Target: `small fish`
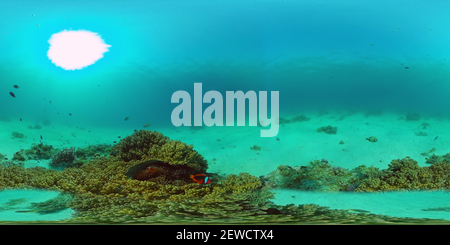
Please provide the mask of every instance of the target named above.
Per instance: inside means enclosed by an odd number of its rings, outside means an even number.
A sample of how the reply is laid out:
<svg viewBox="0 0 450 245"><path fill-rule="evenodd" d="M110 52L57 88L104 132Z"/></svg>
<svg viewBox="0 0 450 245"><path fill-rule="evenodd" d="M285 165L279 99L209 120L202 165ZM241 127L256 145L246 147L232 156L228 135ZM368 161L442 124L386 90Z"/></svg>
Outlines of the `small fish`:
<svg viewBox="0 0 450 245"><path fill-rule="evenodd" d="M38 27L40 27L40 25L38 24L35 25Z"/></svg>
<svg viewBox="0 0 450 245"><path fill-rule="evenodd" d="M14 99L16 97L14 93L13 92L9 92L9 93Z"/></svg>
<svg viewBox="0 0 450 245"><path fill-rule="evenodd" d="M22 121L22 118L20 118L20 121Z"/></svg>
<svg viewBox="0 0 450 245"><path fill-rule="evenodd" d="M70 116L73 114L69 113L67 114Z"/></svg>
<svg viewBox="0 0 450 245"><path fill-rule="evenodd" d="M41 141L43 138L41 134L40 137Z"/></svg>
<svg viewBox="0 0 450 245"><path fill-rule="evenodd" d="M130 116L125 117L124 121L126 121L130 118L129 117Z"/></svg>
<svg viewBox="0 0 450 245"><path fill-rule="evenodd" d="M118 138L121 138L121 136L118 136Z"/></svg>
<svg viewBox="0 0 450 245"><path fill-rule="evenodd" d="M438 138L438 137L437 135L434 140L435 142Z"/></svg>
<svg viewBox="0 0 450 245"><path fill-rule="evenodd" d="M13 85L14 88L18 89L20 87L17 85Z"/></svg>
<svg viewBox="0 0 450 245"><path fill-rule="evenodd" d="M147 123L142 126L145 128L151 126L151 123Z"/></svg>
<svg viewBox="0 0 450 245"><path fill-rule="evenodd" d="M49 101L50 103L51 105L51 100Z"/></svg>
<svg viewBox="0 0 450 245"><path fill-rule="evenodd" d="M117 141L113 141L113 143L117 143Z"/></svg>
<svg viewBox="0 0 450 245"><path fill-rule="evenodd" d="M202 174L198 174L194 175L190 175L190 178L194 181L199 184L207 184L211 183L211 180L206 175Z"/></svg>
<svg viewBox="0 0 450 245"><path fill-rule="evenodd" d="M155 173L155 171L150 167L148 167L149 172Z"/></svg>
<svg viewBox="0 0 450 245"><path fill-rule="evenodd" d="M19 211L14 211L17 213L27 213L36 212L39 210L23 210Z"/></svg>

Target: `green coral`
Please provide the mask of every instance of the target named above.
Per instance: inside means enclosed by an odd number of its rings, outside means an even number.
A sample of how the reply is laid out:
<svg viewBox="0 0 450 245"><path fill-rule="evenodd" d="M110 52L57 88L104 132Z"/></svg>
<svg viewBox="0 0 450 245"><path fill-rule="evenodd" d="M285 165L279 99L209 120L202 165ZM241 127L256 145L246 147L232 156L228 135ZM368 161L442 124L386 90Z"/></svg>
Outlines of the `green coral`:
<svg viewBox="0 0 450 245"><path fill-rule="evenodd" d="M429 157L425 159L427 164L433 164L439 162L445 162L450 163L450 153L447 153L447 154L440 156L433 154ZM434 148L427 153L430 153L434 152L434 150L435 150ZM420 154L423 155L427 156L427 154Z"/></svg>
<svg viewBox="0 0 450 245"><path fill-rule="evenodd" d="M264 222L268 221L287 222L312 221L324 219L337 221L351 216L354 220L363 220L369 217L365 214L351 214L345 211L338 212L312 205L288 206L281 206L273 204L270 199L274 197L262 180L247 173L222 177L216 176L210 185L203 185L182 180L168 184L160 184L150 181L141 181L128 178L124 173L134 166L136 161L125 162L113 157L108 159L104 158L97 158L79 168L68 168L58 171L41 168L26 168L14 166L0 169L0 188L34 188L58 190L72 195L66 197L71 200L53 200L33 205L29 208L33 211L46 212L53 212L69 207L76 211L75 216L69 221L84 222L181 222L185 221L230 222Z"/></svg>
<svg viewBox="0 0 450 245"><path fill-rule="evenodd" d="M69 148L65 148L59 151L52 156L49 165L54 168L77 167L81 164L75 161L76 159L75 154L75 150L74 146Z"/></svg>
<svg viewBox="0 0 450 245"><path fill-rule="evenodd" d="M18 138L22 139L20 138L25 138L25 135L22 133L16 132L12 132L12 139Z"/></svg>
<svg viewBox="0 0 450 245"><path fill-rule="evenodd" d="M367 178L363 180L355 191L382 191L405 190L433 190L446 189L450 188L450 184L447 180L450 176L450 165L446 162L437 162L427 167L420 167L415 160L408 158L405 158L392 161L387 170L375 171L372 173L367 173Z"/></svg>
<svg viewBox="0 0 450 245"><path fill-rule="evenodd" d="M41 143L37 144L33 143L30 149L26 150L25 151L26 156L27 154L28 159L38 160L45 159L50 159L54 153L55 154L57 151L58 150L52 147L54 146Z"/></svg>
<svg viewBox="0 0 450 245"><path fill-rule="evenodd" d="M264 188L263 184L258 178L246 173L224 177L216 177L211 185L200 185L190 180L181 180L166 184L160 184L149 181L141 181L128 178L123 174L134 164L110 159L100 158L78 168L67 168L62 171L47 170L42 168L30 168L10 167L0 169L0 187L5 188L11 187L18 188L40 188L57 190L72 194L75 198L66 205L77 211L73 220L120 221L150 221L191 218L206 219L248 217L266 213L261 209L268 209L272 204L268 198L273 198L273 194ZM53 206L47 210L56 210Z"/></svg>
<svg viewBox="0 0 450 245"><path fill-rule="evenodd" d="M73 218L68 221L81 222L199 222L246 222L261 223L269 221L284 222L338 223L355 222L365 223L382 222L398 222L399 219L364 213L351 213L345 210L333 210L315 205L276 205L269 200L274 197L270 189L284 178L294 181L311 189L334 190L345 190L352 184L362 189L367 179L378 180L378 185L393 176L403 179L413 176L422 169L409 159L393 161L388 170L378 170L378 168L361 166L352 170L331 166L326 160L314 161L306 166L298 167L280 166L271 177L258 178L247 173L224 176L206 174L212 178L212 183L204 185L196 183L184 175L189 171L193 172L205 170L206 166L196 169L190 160L201 159L196 151L179 141L172 141L158 133L147 131L129 138L122 146L113 148L110 158L100 157L91 159L88 164L84 164L78 168L69 168L59 171L39 167L33 168L25 168L17 166L0 167L0 189L15 188L32 188L57 190L69 195L60 200L53 200L33 205L30 209L37 212L54 212L69 207L76 211ZM449 167L448 163L436 163L429 167L432 176L425 176L426 172L421 173L419 178L437 183L446 179ZM132 169L141 174L148 174L147 178L131 178L126 174ZM163 174L167 181L155 182L153 174ZM135 142L136 149L128 148L130 142ZM159 157L169 161L156 161ZM147 166L150 166L153 172L148 171ZM126 161L121 158L130 159Z"/></svg>
<svg viewBox="0 0 450 245"><path fill-rule="evenodd" d="M140 130L123 139L117 144L113 146L111 155L116 157L121 160L127 162L134 160L138 161L157 160L168 163L172 165L186 165L189 167L201 172L205 172L208 168L206 160L195 150L194 150L192 145L188 145L180 141L172 140L155 131L144 130Z"/></svg>
<svg viewBox="0 0 450 245"><path fill-rule="evenodd" d="M109 156L111 153L111 147L107 144L98 144L94 145L89 145L85 147L81 147L76 149L75 154L76 158L82 160L87 160L98 157Z"/></svg>
<svg viewBox="0 0 450 245"><path fill-rule="evenodd" d="M15 161L26 161L27 159L24 153L24 150L22 149L20 150L19 151L14 153L13 156L12 160L13 159Z"/></svg>
<svg viewBox="0 0 450 245"><path fill-rule="evenodd" d="M389 168L381 170L373 166L369 167L362 165L350 170L338 167L333 167L325 160L311 162L306 166L297 167L283 166L279 166L277 170L262 178L271 188L288 188L306 190L329 191L348 191L363 192L382 191L405 190L429 190L450 189L450 182L446 180L450 177L450 165L447 161L439 162L434 162L431 166L425 167L420 167L417 162L410 158L399 159L394 160L389 164Z"/></svg>
<svg viewBox="0 0 450 245"><path fill-rule="evenodd" d="M337 127L334 127L330 125L326 126L323 126L317 129L316 131L319 132L323 132L327 134L336 134L337 132Z"/></svg>
<svg viewBox="0 0 450 245"><path fill-rule="evenodd" d="M29 149L21 149L13 155L13 160L24 161L31 160L35 160L50 159L58 150L53 148L53 147L54 146L41 143L37 144L33 143Z"/></svg>
<svg viewBox="0 0 450 245"><path fill-rule="evenodd" d="M320 160L315 160L311 162L306 166L294 167L280 165L277 170L264 177L263 178L267 185L273 188L288 188L304 190L321 191L346 191L353 190L357 186L361 176L359 173L359 169L351 171L340 167L332 167L327 160L324 159Z"/></svg>

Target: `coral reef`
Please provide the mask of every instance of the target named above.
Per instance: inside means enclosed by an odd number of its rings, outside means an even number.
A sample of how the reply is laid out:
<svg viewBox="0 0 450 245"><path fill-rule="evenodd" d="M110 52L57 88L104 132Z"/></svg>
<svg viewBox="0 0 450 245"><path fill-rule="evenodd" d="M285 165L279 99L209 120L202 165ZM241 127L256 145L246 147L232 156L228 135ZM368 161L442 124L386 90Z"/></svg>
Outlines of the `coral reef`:
<svg viewBox="0 0 450 245"><path fill-rule="evenodd" d="M261 177L266 184L272 188L288 188L304 190L325 191L352 191L361 181L362 176L359 169L351 171L340 167L332 167L327 160L324 159L320 160L311 161L307 166L293 167L285 165L280 165L276 171L272 172L265 176Z"/></svg>
<svg viewBox="0 0 450 245"><path fill-rule="evenodd" d="M51 157L50 166L55 167L72 167L77 165L74 165L75 157L75 148L73 147L69 148L65 148L62 150L56 153Z"/></svg>
<svg viewBox="0 0 450 245"><path fill-rule="evenodd" d="M22 133L16 132L12 132L12 139L19 138L25 138L25 135Z"/></svg>
<svg viewBox="0 0 450 245"><path fill-rule="evenodd" d="M85 147L77 148L75 152L75 157L78 159L83 160L87 160L98 157L105 157L110 155L111 153L111 147L107 144L98 144L96 145L89 145Z"/></svg>
<svg viewBox="0 0 450 245"><path fill-rule="evenodd" d="M54 149L52 145L48 145L41 143L37 144L33 143L30 149L21 149L13 155L13 160L23 161L30 160L35 160L50 159L52 155L58 151L58 150Z"/></svg>
<svg viewBox="0 0 450 245"><path fill-rule="evenodd" d="M433 154L430 157L426 158L426 163L431 164L437 163L440 162L445 162L450 163L450 153L447 153L447 154L440 156ZM431 153L432 153L437 149L433 148L427 153L423 153L420 155L428 156L430 152Z"/></svg>
<svg viewBox="0 0 450 245"><path fill-rule="evenodd" d="M24 165L24 161L20 161L8 160L3 160L5 161L0 161L0 166L6 167L13 166L18 166L23 167Z"/></svg>
<svg viewBox="0 0 450 245"><path fill-rule="evenodd" d="M46 159L50 159L58 150L53 148L53 147L54 146L41 143L37 144L33 143L31 146L31 148L24 151L24 153L27 157L29 159L37 160Z"/></svg>
<svg viewBox="0 0 450 245"><path fill-rule="evenodd" d="M15 161L26 161L27 159L25 155L24 156L24 152L22 148L20 151L16 152L13 154L13 158L11 158Z"/></svg>
<svg viewBox="0 0 450 245"><path fill-rule="evenodd" d="M215 175L212 183L207 185L200 185L182 176L184 170L195 171L188 164L178 165L146 159L125 161L115 155L108 158L96 158L78 168L69 168L59 171L39 167L33 168L25 168L16 166L0 167L0 189L13 188L35 188L57 190L72 194L63 200L53 200L31 206L31 210L42 212L53 212L68 207L76 210L75 217L69 221L82 222L184 222L204 221L211 222L262 222L275 220L279 222L310 221L320 220L322 216L329 220L338 220L351 218L355 220L366 220L371 217L366 214L354 214L344 211L335 211L314 205L284 206L274 205L269 199L274 196L260 179L247 173L223 177ZM153 181L155 176L143 176L141 171L149 167L160 177L164 176L167 181ZM165 139L165 144L171 142L157 133L143 133L149 136L155 136L160 139ZM115 149L122 154L127 155L120 147ZM143 148L138 148L143 152L149 152ZM148 137L140 137L145 141ZM181 147L181 153L186 150ZM179 149L173 146L172 150ZM172 155L178 155L175 151Z"/></svg>
<svg viewBox="0 0 450 245"><path fill-rule="evenodd" d="M442 158L434 159L432 165L427 167L422 167L418 166L417 162L410 158L398 159L391 162L388 169L380 170L374 167L368 167L362 165L350 170L338 167L331 167L326 160L322 159L321 161L315 160L308 165L299 167L279 166L277 170L261 178L269 186L273 188L289 188L305 190L332 191L348 191L363 192L382 191L405 190L429 190L450 189L450 184L447 180L450 176L450 165L447 160L443 160L450 155L449 153Z"/></svg>
<svg viewBox="0 0 450 245"><path fill-rule="evenodd" d="M319 132L323 132L327 134L336 134L337 132L337 127L334 127L330 125L326 126L323 126L317 129L316 131Z"/></svg>
<svg viewBox="0 0 450 245"><path fill-rule="evenodd" d="M73 194L74 198L67 205L76 210L76 216L73 220L113 221L117 222L132 221L150 221L192 218L203 219L249 217L266 214L265 210L272 205L268 198L273 198L273 194L263 187L263 183L257 178L246 173L215 178L213 183L208 185L201 185L182 179L163 184L150 181L129 178L124 174L134 165L115 159L98 158L79 168L67 168L61 171L51 170L40 168L23 168L14 166L0 169L0 188L42 188L62 191ZM181 167L167 164L171 168Z"/></svg>
<svg viewBox="0 0 450 245"><path fill-rule="evenodd" d="M207 161L195 150L194 150L192 145L188 145L182 142L174 140L171 140L160 133L155 131L143 130L133 132L135 133L122 139L117 144L112 147L111 155L125 162L133 161L139 161L158 160L173 165L185 165L200 172L205 172L207 169Z"/></svg>
<svg viewBox="0 0 450 245"><path fill-rule="evenodd" d="M54 212L69 207L76 211L75 216L68 221L79 222L207 222L249 222L260 223L269 221L284 222L333 222L337 223L354 222L366 223L387 221L396 222L397 218L364 213L351 213L345 210L333 210L315 205L276 205L269 200L274 197L270 189L274 187L285 187L309 190L362 191L392 190L396 189L448 187L445 181L449 174L450 166L445 162L438 162L429 167L421 168L411 159L394 160L385 171L376 168L361 166L351 170L331 166L327 160L314 161L305 166L297 167L281 166L274 172L265 177L258 178L247 173L234 174L223 176L206 173L207 163L192 147L178 141L173 141L156 132L141 130L124 139L112 148L110 157L93 157L88 163L75 168L66 168L61 171L39 167L25 168L18 166L0 166L0 190L12 188L34 188L63 191L64 195L56 199L31 205L30 209L37 212ZM209 184L199 184L186 177L188 173L199 173L200 171L212 177L213 181ZM74 156L74 148L67 151Z"/></svg>
<svg viewBox="0 0 450 245"><path fill-rule="evenodd" d="M446 162L436 162L427 167L420 167L415 160L408 158L394 160L389 164L389 168L385 170L369 172L366 173L366 177L354 191L381 191L404 190L433 190L446 189L450 188L450 183L447 181L450 176L450 165Z"/></svg>

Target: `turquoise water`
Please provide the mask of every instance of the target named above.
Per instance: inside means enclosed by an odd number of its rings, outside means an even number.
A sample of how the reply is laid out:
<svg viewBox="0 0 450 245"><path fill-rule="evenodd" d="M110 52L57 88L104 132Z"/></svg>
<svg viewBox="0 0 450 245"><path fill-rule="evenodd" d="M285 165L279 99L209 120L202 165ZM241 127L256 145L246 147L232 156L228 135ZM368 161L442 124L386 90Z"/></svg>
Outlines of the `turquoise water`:
<svg viewBox="0 0 450 245"><path fill-rule="evenodd" d="M409 156L422 167L430 166L422 153L447 155L450 138L448 130L450 77L450 21L448 17L449 1L354 1L350 0L334 1L281 1L277 0L209 1L75 0L71 1L33 0L17 1L0 1L0 121L0 153L11 160L16 152L42 142L61 150L65 147L80 148L95 144L113 145L136 130L145 129L161 132L172 139L190 144L209 161L208 172L225 175L246 172L258 177L276 170L279 165L300 166L316 159L328 159L331 165L352 169L362 164L387 170L391 161ZM291 119L298 115L306 115L311 121L281 124L274 138L260 138L260 127L247 126L250 119L246 110L246 127L213 126L194 130L187 126L175 127L171 116L178 103L171 103L171 96L178 91L186 91L192 99L192 124L195 116L194 83L202 83L202 92L217 91L223 98L223 121L226 121L226 91L263 91L269 91L269 116L275 112L270 112L271 91L279 91L279 117ZM110 48L95 63L78 70L66 70L55 65L47 55L50 36L64 30L69 31L86 30L97 34ZM26 168L39 166L49 168L50 159L28 159L23 163ZM336 135L317 133L316 128L329 125L339 127ZM372 144L365 139L376 135L380 141ZM24 138L11 137L12 131L25 134ZM259 151L250 149L254 144L263 148ZM38 129L28 127L36 124L43 127ZM446 215L429 217L447 219ZM396 215L378 210L379 214ZM204 102L202 111L210 105ZM279 197L280 205L287 204Z"/></svg>

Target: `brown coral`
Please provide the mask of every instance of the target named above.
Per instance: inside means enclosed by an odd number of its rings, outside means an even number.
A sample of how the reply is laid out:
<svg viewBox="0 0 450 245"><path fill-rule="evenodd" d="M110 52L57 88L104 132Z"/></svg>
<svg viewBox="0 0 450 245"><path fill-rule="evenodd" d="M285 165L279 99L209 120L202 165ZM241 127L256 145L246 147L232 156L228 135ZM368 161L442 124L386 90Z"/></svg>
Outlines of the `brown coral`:
<svg viewBox="0 0 450 245"><path fill-rule="evenodd" d="M188 145L180 141L172 140L155 131L144 130L140 130L123 139L117 144L112 147L112 155L124 161L128 162L134 160L141 161L158 160L173 165L186 165L189 167L201 172L206 172L207 168L207 161L195 150L194 150L192 145Z"/></svg>
<svg viewBox="0 0 450 245"><path fill-rule="evenodd" d="M450 176L450 165L446 162L438 162L428 167L420 167L414 159L407 158L394 160L389 164L389 168L386 170L378 170L368 173L366 178L362 182L355 191L382 191L405 190L431 190L446 189L450 188L450 183L447 181Z"/></svg>

